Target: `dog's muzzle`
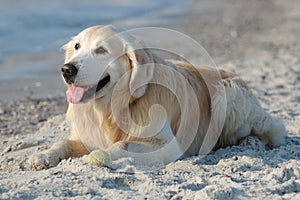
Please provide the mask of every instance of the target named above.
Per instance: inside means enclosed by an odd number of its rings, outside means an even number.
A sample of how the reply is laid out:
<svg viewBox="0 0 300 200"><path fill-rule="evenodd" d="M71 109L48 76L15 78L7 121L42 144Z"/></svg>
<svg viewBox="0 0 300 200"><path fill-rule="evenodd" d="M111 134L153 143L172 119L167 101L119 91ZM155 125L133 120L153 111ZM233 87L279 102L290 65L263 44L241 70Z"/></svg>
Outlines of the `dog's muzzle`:
<svg viewBox="0 0 300 200"><path fill-rule="evenodd" d="M74 83L76 74L78 73L78 69L75 67L76 66L70 63L68 63L66 64L61 68L62 74L65 80L68 84L70 84Z"/></svg>

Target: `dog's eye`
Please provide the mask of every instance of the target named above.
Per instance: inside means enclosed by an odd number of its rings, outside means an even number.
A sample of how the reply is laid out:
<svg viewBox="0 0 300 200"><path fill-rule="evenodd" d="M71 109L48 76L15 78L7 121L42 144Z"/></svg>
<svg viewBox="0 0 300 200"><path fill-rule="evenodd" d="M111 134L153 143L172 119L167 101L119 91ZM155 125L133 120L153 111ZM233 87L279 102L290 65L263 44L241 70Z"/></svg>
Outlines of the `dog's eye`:
<svg viewBox="0 0 300 200"><path fill-rule="evenodd" d="M77 50L81 47L79 43L76 43L74 47L75 49L76 50Z"/></svg>
<svg viewBox="0 0 300 200"><path fill-rule="evenodd" d="M107 51L104 47L101 46L99 47L95 50L96 55L97 54L102 54L107 52Z"/></svg>

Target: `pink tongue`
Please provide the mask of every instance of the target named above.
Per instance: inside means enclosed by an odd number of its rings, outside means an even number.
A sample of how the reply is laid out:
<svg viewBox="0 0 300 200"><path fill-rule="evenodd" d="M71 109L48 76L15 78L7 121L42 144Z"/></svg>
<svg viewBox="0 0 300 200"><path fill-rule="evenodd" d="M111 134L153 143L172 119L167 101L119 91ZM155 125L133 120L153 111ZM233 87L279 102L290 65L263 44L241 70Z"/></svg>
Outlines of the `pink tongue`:
<svg viewBox="0 0 300 200"><path fill-rule="evenodd" d="M80 102L83 96L85 91L86 91L86 88L84 87L80 87L72 85L66 92L67 100L67 101L71 103L76 104Z"/></svg>

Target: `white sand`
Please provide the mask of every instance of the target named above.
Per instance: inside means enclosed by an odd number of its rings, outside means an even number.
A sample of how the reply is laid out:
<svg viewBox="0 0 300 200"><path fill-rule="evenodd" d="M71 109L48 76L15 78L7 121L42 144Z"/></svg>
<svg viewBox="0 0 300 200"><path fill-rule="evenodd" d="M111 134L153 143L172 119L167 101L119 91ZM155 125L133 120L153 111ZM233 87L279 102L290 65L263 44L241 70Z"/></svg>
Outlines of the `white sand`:
<svg viewBox="0 0 300 200"><path fill-rule="evenodd" d="M158 167L154 169L145 166L133 165L131 158L126 158L115 161L113 166L117 170L96 167L86 163L84 158L79 158L64 160L56 167L41 171L28 171L27 156L35 152L48 148L50 144L67 135L69 130L67 122L61 123L65 115L61 115L51 119L37 133L20 138L7 138L6 148L0 150L5 153L1 157L0 186L1 198L17 197L23 199L39 198L43 199L47 198L84 196L88 198L95 197L108 199L137 198L147 197L153 199L184 197L188 199L198 198L203 199L221 199L242 198L247 199L251 197L284 198L299 197L300 187L300 138L295 136L288 138L283 146L273 149L266 149L257 138L250 137L242 141L240 145L221 149L204 157L193 157L175 162L163 167Z"/></svg>
<svg viewBox="0 0 300 200"><path fill-rule="evenodd" d="M297 1L256 1L252 4L231 0L227 0L224 8L220 8L218 1L212 1L194 2L187 20L171 27L191 35L199 41L212 55L218 65L235 71L246 80L266 110L274 117L283 120L287 128L289 135L282 146L272 149L265 148L257 138L249 137L242 141L240 145L224 148L203 157L193 157L175 162L155 169L138 165L133 165L130 158L121 159L113 163L116 170L92 166L86 163L83 158L79 158L64 160L56 167L41 171L27 171L27 156L33 153L47 148L61 137L66 137L69 131L68 123L64 121L64 115L58 116L48 120L38 132L28 135L6 136L2 138L0 149L3 153L0 157L0 199L10 198L29 199L35 198L50 199L73 197L91 199L185 199L300 199L300 47L299 28L300 6ZM205 13L206 7L212 6L217 11L214 13ZM236 3L234 8L230 3Z"/></svg>

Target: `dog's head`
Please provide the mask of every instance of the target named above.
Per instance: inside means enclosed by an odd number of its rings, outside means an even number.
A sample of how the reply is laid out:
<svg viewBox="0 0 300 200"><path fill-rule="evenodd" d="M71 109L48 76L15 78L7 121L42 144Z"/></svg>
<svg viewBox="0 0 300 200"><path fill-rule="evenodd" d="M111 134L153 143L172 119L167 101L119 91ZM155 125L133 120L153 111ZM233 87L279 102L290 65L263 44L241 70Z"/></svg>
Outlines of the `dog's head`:
<svg viewBox="0 0 300 200"><path fill-rule="evenodd" d="M123 32L112 26L95 26L86 29L81 32L65 45L63 47L65 50L65 65L61 68L63 78L68 86L67 95L67 99L69 102L74 104L87 102L92 99L98 99L111 95L114 87L124 74L129 72L130 76L126 84L132 96L136 99L144 95L147 89L147 84L153 79L154 68L152 54L145 48L143 44L127 33Z"/></svg>

